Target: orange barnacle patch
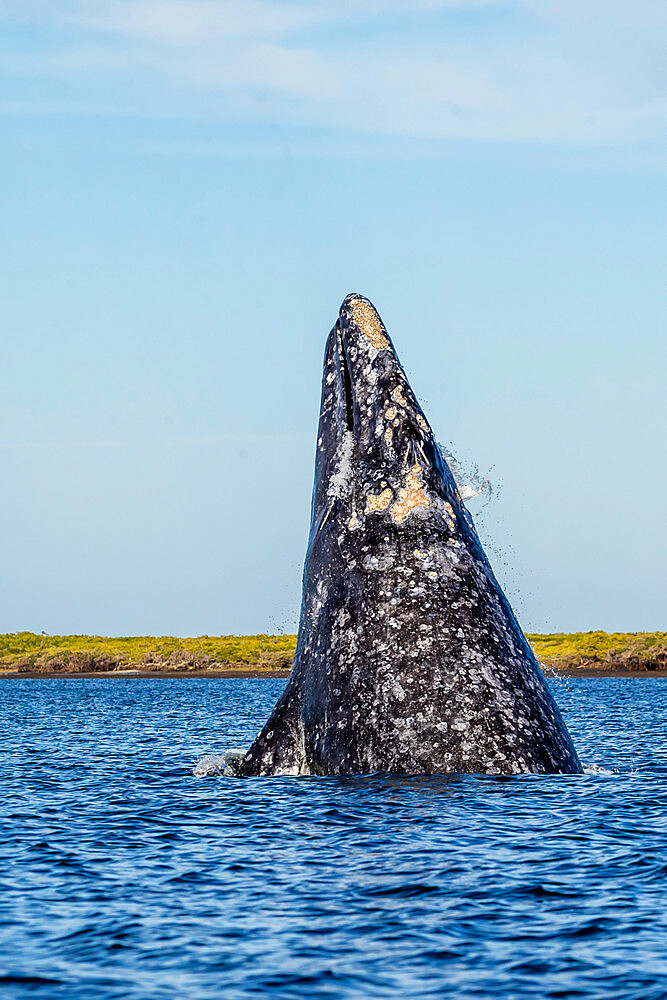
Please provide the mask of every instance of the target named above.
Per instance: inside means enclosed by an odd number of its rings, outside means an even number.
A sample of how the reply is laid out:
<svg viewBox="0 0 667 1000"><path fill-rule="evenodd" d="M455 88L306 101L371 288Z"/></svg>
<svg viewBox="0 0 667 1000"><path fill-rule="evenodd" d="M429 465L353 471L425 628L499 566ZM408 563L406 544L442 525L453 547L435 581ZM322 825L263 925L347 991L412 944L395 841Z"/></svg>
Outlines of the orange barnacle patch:
<svg viewBox="0 0 667 1000"><path fill-rule="evenodd" d="M354 321L361 331L370 341L373 347L377 350L381 350L389 346L389 342L383 331L381 322L378 315L375 310L370 304L358 299L354 299L352 303L352 315Z"/></svg>
<svg viewBox="0 0 667 1000"><path fill-rule="evenodd" d="M423 486L420 480L422 469L421 465L415 463L407 473L404 487L399 490L397 499L391 508L391 515L396 523L400 523L414 509L424 506L429 506L430 502L425 494Z"/></svg>
<svg viewBox="0 0 667 1000"><path fill-rule="evenodd" d="M368 495L366 499L366 506L365 513L384 511L389 504L392 498L392 493L391 489L387 488L377 495Z"/></svg>
<svg viewBox="0 0 667 1000"><path fill-rule="evenodd" d="M392 393L392 397L401 405L406 406L407 402L404 396L402 386L401 385L395 387Z"/></svg>

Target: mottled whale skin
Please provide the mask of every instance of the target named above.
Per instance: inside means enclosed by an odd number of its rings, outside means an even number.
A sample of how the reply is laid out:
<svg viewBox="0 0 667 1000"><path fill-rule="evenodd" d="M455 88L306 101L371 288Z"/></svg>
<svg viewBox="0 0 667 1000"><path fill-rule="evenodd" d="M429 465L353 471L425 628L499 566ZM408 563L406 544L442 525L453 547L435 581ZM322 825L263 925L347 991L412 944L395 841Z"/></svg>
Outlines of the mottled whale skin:
<svg viewBox="0 0 667 1000"><path fill-rule="evenodd" d="M407 380L382 321L372 304L358 293L346 297L326 345L310 533L304 570L302 606L294 668L274 711L238 767L242 775L348 775L381 772L409 774L468 772L485 774L582 773L573 743L531 650L492 571L451 472Z"/></svg>

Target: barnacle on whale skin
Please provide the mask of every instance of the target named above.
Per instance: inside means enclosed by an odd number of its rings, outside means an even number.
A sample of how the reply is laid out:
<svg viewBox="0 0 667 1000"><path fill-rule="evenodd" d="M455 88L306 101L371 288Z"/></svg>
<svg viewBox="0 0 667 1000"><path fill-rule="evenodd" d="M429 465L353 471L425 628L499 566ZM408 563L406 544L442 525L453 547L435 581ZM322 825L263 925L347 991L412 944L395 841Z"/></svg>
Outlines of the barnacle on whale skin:
<svg viewBox="0 0 667 1000"><path fill-rule="evenodd" d="M389 347L389 342L383 332L382 324L376 311L371 304L361 299L354 299L352 302L352 313L353 319L361 331L370 341L373 347L377 350L382 350Z"/></svg>
<svg viewBox="0 0 667 1000"><path fill-rule="evenodd" d="M399 490L397 500L392 506L390 511L393 519L396 523L402 522L412 510L425 506L429 506L430 502L424 491L424 487L420 481L422 470L420 463L415 463L407 473L404 486Z"/></svg>
<svg viewBox="0 0 667 1000"><path fill-rule="evenodd" d="M369 494L366 498L366 508L365 513L376 512L380 512L386 509L390 502L393 495L391 489L387 488L377 495Z"/></svg>

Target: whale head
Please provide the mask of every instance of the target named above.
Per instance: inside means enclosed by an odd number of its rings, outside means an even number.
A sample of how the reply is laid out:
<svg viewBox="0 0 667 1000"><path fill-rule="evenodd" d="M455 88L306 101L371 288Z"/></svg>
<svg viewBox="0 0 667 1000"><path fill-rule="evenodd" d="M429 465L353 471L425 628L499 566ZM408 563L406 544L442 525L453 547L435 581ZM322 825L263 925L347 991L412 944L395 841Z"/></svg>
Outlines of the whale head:
<svg viewBox="0 0 667 1000"><path fill-rule="evenodd" d="M408 517L436 517L447 525L463 507L458 489L425 416L409 384L383 322L370 300L354 292L343 300L337 322L328 337L325 353L310 540L333 515L349 514L345 524L349 531L362 530L368 518L382 513L390 527L402 525Z"/></svg>

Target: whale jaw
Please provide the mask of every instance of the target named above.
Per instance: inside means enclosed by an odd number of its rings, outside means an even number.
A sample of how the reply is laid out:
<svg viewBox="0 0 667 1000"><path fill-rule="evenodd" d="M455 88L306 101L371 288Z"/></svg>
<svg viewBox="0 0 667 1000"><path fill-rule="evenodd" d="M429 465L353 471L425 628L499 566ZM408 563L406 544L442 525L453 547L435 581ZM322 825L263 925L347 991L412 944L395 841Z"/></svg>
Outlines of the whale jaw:
<svg viewBox="0 0 667 1000"><path fill-rule="evenodd" d="M494 576L449 469L401 367L384 325L370 301L357 294L346 297L326 345L310 535L304 569L302 607L294 668L277 706L240 766L243 774L356 774L380 771L399 773L581 773L581 766L569 735L528 644Z"/></svg>

